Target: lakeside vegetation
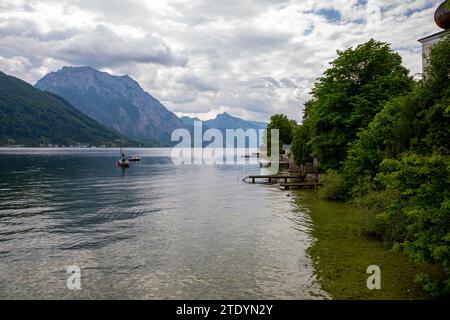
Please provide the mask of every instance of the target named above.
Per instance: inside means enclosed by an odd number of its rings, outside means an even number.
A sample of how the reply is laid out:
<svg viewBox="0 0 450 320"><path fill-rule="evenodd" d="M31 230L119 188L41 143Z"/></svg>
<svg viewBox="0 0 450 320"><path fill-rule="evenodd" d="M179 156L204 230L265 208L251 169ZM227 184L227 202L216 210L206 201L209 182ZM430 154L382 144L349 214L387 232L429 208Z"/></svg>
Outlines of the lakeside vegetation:
<svg viewBox="0 0 450 320"><path fill-rule="evenodd" d="M350 204L368 208L367 223L362 230L365 234L377 237L394 250L403 253L418 264L430 263L440 267L445 276L441 277L425 272L417 274L416 280L426 292L434 296L446 296L450 294L450 139L450 38L448 37L432 47L425 72L420 80L414 80L402 63L401 57L386 43L371 40L354 48L338 52L337 57L312 89L312 99L305 104L302 124L292 128L292 150L295 161L300 164L310 161L312 157L319 159L320 169L325 172L324 185L319 194L322 198L346 201ZM268 127L284 130L290 126L285 120L283 125L271 121ZM278 115L273 118L278 120L282 117Z"/></svg>
<svg viewBox="0 0 450 320"><path fill-rule="evenodd" d="M416 274L424 272L439 276L439 268L428 264L417 265L410 262L406 256L400 253L389 250L379 241L361 231L370 224L366 208L355 208L338 201L322 200L315 191L301 190L296 193L296 202L301 212L307 212L311 220L311 233L315 240L308 251L314 263L315 269L320 285L333 299L342 300L392 300L405 299L424 300L432 298L422 290L415 280ZM368 290L366 284L368 275L366 271L369 265L378 265L381 270L381 290Z"/></svg>

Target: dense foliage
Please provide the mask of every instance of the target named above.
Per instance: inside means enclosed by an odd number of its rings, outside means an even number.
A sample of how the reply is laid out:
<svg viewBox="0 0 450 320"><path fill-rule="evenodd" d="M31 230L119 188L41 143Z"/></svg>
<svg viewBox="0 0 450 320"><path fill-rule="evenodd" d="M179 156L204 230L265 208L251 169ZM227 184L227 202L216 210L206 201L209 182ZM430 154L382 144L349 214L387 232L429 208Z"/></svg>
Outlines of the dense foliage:
<svg viewBox="0 0 450 320"><path fill-rule="evenodd" d="M291 120L285 115L280 114L276 114L271 117L269 123L267 127L267 146L270 155L271 141L271 130L275 129L279 130L279 147L281 153L283 145L290 145L292 142L294 131L297 125L296 120Z"/></svg>
<svg viewBox="0 0 450 320"><path fill-rule="evenodd" d="M450 157L441 155L425 156L414 154L403 154L400 159L387 159L382 162L379 174L375 178L387 191L392 191L398 195L392 199L385 211L377 216L380 236L386 241L393 244L395 248L404 252L414 260L418 262L431 262L440 264L448 276L450 273ZM433 294L450 294L450 278L441 284L429 278L426 284L422 276L422 281Z"/></svg>
<svg viewBox="0 0 450 320"><path fill-rule="evenodd" d="M293 140L293 150L296 161L302 163L308 160L310 152L321 159L323 169L328 170L321 195L326 198L347 200L354 204L372 208L376 218L369 231L417 262L426 262L440 265L446 276L442 279L434 278L430 275L419 275L418 280L429 293L436 295L450 295L450 85L450 39L446 38L431 48L428 64L422 80L414 81L408 77L408 72L401 65L400 57L389 49L389 45L372 40L355 48L338 53L338 57L315 86L313 92L313 101L306 105L303 124L296 128Z"/></svg>
<svg viewBox="0 0 450 320"><path fill-rule="evenodd" d="M23 81L0 72L0 145L15 144L30 146L36 146L52 144L63 145L76 145L80 144L91 145L120 145L121 136L117 133L110 130L78 111L63 99L53 94L41 91ZM127 140L127 145L137 145Z"/></svg>
<svg viewBox="0 0 450 320"><path fill-rule="evenodd" d="M323 168L339 168L346 156L347 146L356 139L358 130L366 127L383 107L384 103L394 96L406 93L410 90L413 82L408 75L408 71L401 64L401 57L390 49L388 44L371 40L366 43L344 51L338 51L338 57L332 62L331 66L317 82L312 90L313 101L309 107L307 124L311 129L310 144L312 150L321 160Z"/></svg>
<svg viewBox="0 0 450 320"><path fill-rule="evenodd" d="M292 144L292 152L296 163L304 163L310 160L312 154L312 150L310 142L311 132L310 121L308 121L309 117L309 111L313 104L313 100L311 100L306 102L304 106L303 119L303 124L295 128L293 133Z"/></svg>

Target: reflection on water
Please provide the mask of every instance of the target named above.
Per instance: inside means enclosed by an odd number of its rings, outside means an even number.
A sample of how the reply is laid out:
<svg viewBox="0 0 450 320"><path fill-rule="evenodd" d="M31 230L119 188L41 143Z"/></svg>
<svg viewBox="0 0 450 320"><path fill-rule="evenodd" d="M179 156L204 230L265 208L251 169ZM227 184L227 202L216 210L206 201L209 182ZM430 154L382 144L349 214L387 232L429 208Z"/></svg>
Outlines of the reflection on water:
<svg viewBox="0 0 450 320"><path fill-rule="evenodd" d="M292 199L273 187L243 184L239 178L245 171L258 170L257 166L235 165L207 166L192 165L178 166L171 164L170 151L162 149L129 150L144 157L142 161L125 170L116 168L113 157L118 151L93 149L75 150L2 150L0 155L0 298L105 298L260 299L306 299L328 297L319 287L313 273L311 260L306 252L312 241L308 214L297 211ZM82 270L82 291L71 291L66 288L66 268L70 265L79 265Z"/></svg>

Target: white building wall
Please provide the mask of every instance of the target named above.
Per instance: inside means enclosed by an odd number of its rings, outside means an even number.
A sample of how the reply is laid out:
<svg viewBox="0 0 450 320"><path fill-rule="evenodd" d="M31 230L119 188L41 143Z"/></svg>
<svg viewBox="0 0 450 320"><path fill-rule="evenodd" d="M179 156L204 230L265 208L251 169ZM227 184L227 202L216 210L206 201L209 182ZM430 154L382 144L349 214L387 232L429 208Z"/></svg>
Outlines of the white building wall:
<svg viewBox="0 0 450 320"><path fill-rule="evenodd" d="M424 73L427 66L428 58L430 51L431 47L442 39L447 33L444 31L420 40L419 41L422 45L422 72Z"/></svg>

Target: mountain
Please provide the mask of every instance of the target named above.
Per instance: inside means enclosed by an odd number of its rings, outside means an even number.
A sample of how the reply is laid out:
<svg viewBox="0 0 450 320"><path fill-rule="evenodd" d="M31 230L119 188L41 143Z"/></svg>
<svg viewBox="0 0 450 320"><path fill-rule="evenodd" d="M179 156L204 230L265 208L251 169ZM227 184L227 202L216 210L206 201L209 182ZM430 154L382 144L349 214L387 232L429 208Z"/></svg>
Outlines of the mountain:
<svg viewBox="0 0 450 320"><path fill-rule="evenodd" d="M204 125L211 128L224 129L238 129L240 128L245 130L250 129L255 129L257 130L262 129L266 129L267 123L252 121L243 120L243 119L232 116L226 112L221 114L217 115L215 119L209 120L204 122Z"/></svg>
<svg viewBox="0 0 450 320"><path fill-rule="evenodd" d="M143 90L137 82L128 76L115 76L105 72L101 72L90 67L64 67L56 72L49 73L36 83L36 88L54 93L63 97L83 113L96 120L107 127L113 128L136 140L152 142L162 145L169 145L172 131L183 126L183 121L174 114L166 109L159 101Z"/></svg>
<svg viewBox="0 0 450 320"><path fill-rule="evenodd" d="M254 121L250 121L244 120L240 118L232 116L226 112L216 116L216 118L211 120L203 121L203 126L206 128L213 128L221 130L230 129L241 129L245 130L249 129L253 129L257 130L262 129L266 129L268 123ZM187 126L190 127L194 125L194 121L202 121L197 118L193 118L185 116L181 117L181 118L186 127Z"/></svg>
<svg viewBox="0 0 450 320"><path fill-rule="evenodd" d="M185 116L182 116L180 119L183 121L184 125L189 127L190 126L194 126L194 121L201 121L200 119L195 117L193 118Z"/></svg>
<svg viewBox="0 0 450 320"><path fill-rule="evenodd" d="M93 145L98 146L103 145L112 146L120 144L121 136L88 117L80 112L62 98L50 93L42 91L19 79L0 72L0 145L16 144L30 146L35 146L52 144L65 145Z"/></svg>
<svg viewBox="0 0 450 320"><path fill-rule="evenodd" d="M254 121L250 121L244 120L240 118L232 116L226 112L216 116L216 118L202 122L203 132L209 129L217 129L221 131L223 135L224 141L225 146L226 144L226 129L244 129L242 130L255 129L259 137L259 130L267 128L267 123ZM188 130L193 134L194 126L194 121L202 121L197 118L191 118L186 116L180 117ZM251 147L257 147L252 144ZM236 143L233 144L236 146Z"/></svg>

